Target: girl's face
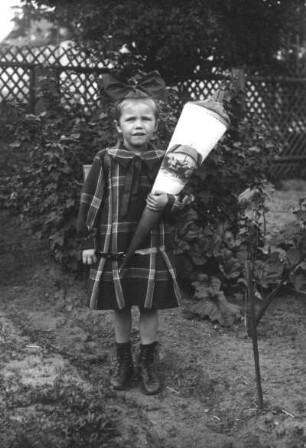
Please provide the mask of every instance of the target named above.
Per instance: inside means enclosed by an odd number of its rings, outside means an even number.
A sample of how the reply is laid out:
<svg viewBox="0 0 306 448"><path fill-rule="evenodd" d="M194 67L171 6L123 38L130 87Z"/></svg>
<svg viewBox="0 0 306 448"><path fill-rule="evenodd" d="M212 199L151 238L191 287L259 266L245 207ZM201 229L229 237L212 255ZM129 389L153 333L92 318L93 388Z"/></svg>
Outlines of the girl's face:
<svg viewBox="0 0 306 448"><path fill-rule="evenodd" d="M121 115L119 121L116 121L116 127L118 132L122 134L125 147L135 153L139 153L147 149L149 143L154 133L157 128L157 124L154 107L151 100L141 99L125 99L121 106Z"/></svg>

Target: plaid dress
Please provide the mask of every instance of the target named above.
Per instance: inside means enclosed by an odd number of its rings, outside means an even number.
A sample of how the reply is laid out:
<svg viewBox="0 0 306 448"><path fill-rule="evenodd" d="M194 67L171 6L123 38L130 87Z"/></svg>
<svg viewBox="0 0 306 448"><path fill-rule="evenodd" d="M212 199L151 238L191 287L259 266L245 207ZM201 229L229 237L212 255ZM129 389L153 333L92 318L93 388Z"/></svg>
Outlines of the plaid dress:
<svg viewBox="0 0 306 448"><path fill-rule="evenodd" d="M164 210L162 219L153 228L143 243L126 268L119 275L120 261L120 254L126 252L146 204L146 197L150 192L164 155L164 151L157 150L152 147L138 156L118 144L117 147L105 149L97 153L83 187L78 218L78 230L84 241L83 248L95 248L98 256L97 264L91 266L89 281L89 306L93 309L127 309L134 305L149 309L173 308L179 306L180 292L176 277L172 247L172 235L165 218L168 213L183 207L177 196L172 197Z"/></svg>

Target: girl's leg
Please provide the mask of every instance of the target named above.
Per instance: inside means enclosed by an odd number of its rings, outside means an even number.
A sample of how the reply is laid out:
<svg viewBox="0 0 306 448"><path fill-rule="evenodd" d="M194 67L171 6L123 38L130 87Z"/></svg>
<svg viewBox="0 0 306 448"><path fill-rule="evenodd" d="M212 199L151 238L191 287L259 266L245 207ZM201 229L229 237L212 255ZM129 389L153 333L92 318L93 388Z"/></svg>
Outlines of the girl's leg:
<svg viewBox="0 0 306 448"><path fill-rule="evenodd" d="M140 336L141 344L150 344L156 341L157 336L158 322L158 310L153 310L145 309L141 308L140 311Z"/></svg>
<svg viewBox="0 0 306 448"><path fill-rule="evenodd" d="M130 339L132 318L131 317L131 310L125 310L121 311L114 311L114 324L116 344L117 354L117 362L111 376L111 386L115 389L121 390L125 388L126 384L133 374L134 372L133 362Z"/></svg>
<svg viewBox="0 0 306 448"><path fill-rule="evenodd" d="M122 310L118 311L114 311L114 322L115 338L117 343L126 343L130 341L130 337L132 324L131 310Z"/></svg>
<svg viewBox="0 0 306 448"><path fill-rule="evenodd" d="M161 387L159 378L158 378L155 367L155 362L154 358L155 352L158 323L158 314L157 310L150 310L140 309L140 337L141 341L139 361L139 372L145 393L151 395L158 393Z"/></svg>

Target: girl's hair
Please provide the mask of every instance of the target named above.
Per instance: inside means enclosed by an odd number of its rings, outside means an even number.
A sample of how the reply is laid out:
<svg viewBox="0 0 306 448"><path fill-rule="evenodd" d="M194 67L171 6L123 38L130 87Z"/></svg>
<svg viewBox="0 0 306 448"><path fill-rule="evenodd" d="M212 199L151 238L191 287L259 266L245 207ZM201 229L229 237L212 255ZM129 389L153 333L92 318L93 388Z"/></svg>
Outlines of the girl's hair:
<svg viewBox="0 0 306 448"><path fill-rule="evenodd" d="M122 99L115 104L115 111L114 109L115 120L119 121L122 114L122 109L125 102L131 100L143 100L143 101L151 103L156 120L157 119L159 115L158 105L157 104L154 99L144 92L143 92L139 90L135 90L130 92Z"/></svg>

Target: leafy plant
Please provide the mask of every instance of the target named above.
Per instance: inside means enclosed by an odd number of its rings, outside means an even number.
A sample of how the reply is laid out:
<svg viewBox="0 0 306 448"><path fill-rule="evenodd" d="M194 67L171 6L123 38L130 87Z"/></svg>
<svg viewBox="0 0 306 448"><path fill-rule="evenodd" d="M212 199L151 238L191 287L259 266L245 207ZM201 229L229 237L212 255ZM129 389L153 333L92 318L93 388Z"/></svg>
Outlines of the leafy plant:
<svg viewBox="0 0 306 448"><path fill-rule="evenodd" d="M89 446L93 448L114 446L114 441L119 434L116 428L115 417L106 404L109 399L107 392L99 390L85 391L78 385L73 382L68 384L59 376L52 385L45 385L34 388L27 386L20 387L17 393L11 393L7 400L12 410L12 406L33 406L35 413L24 413L17 423L12 424L12 420L7 412L1 416L6 429L5 441L0 437L0 443L13 448L31 448L37 446L45 448L53 447L64 448L74 447L81 448Z"/></svg>
<svg viewBox="0 0 306 448"><path fill-rule="evenodd" d="M227 97L228 107L230 111L235 109L235 114L232 113L232 126L223 139L204 162L201 169L197 171L190 182L189 187L196 199L189 209L182 213L178 222L176 253L180 261L179 266L181 275L185 275L185 282L189 280L193 287L196 298L202 300L201 304L196 305L197 310L207 305L208 298L207 293L211 279L216 278L220 281L218 292L214 288L214 297L215 313L223 310L225 314L229 305L225 298L243 291L245 287L245 264L250 250L257 252L258 247L263 244L263 237L257 227L246 226L241 218L239 196L245 190L250 191L257 190L263 192L263 187L266 182L271 154L277 150L277 145L273 137L262 123L245 119L239 121L237 117L241 111L241 97L238 92L231 92L231 96ZM264 206L260 195L253 195L253 201L258 202L257 210ZM237 313L233 309L232 321L237 318ZM253 214L253 206L245 213ZM224 319L220 318L219 322L224 324ZM198 312L199 316L203 316L203 312ZM222 293L222 302L219 293ZM194 310L194 304L190 308ZM209 300L212 300L212 293Z"/></svg>
<svg viewBox="0 0 306 448"><path fill-rule="evenodd" d="M255 295L262 300L261 304L256 316L256 326L258 324L267 309L281 288L285 285L291 283L297 292L306 293L306 198L299 199L298 207L293 211L298 219L286 226L279 236L280 243L278 247L272 251L270 247L266 244L265 233L265 221L264 216L267 209L265 205L265 200L267 196L267 190L257 187L258 188L248 189L238 198L241 205L241 219L242 223L240 233L242 240L246 247L247 258L252 264L252 271L253 287L255 291Z"/></svg>
<svg viewBox="0 0 306 448"><path fill-rule="evenodd" d="M185 313L186 317L194 318L196 316L202 319L209 318L211 321L216 322L223 326L232 326L240 317L240 307L227 301L225 296L221 288L221 282L218 278L214 277L209 278L206 274L200 274L197 281L193 282L194 290L195 288L194 299L188 307L188 311Z"/></svg>
<svg viewBox="0 0 306 448"><path fill-rule="evenodd" d="M42 93L44 100L48 102L48 112L44 112L37 116L26 114L18 119L14 131L14 141L10 145L12 150L21 154L21 163L16 164L14 174L7 179L6 193L8 198L8 206L12 208L19 214L20 220L27 222L34 233L41 238L47 238L50 244L50 248L56 260L60 262L66 267L73 270L77 268L80 249L76 233L76 219L80 192L83 181L83 164L91 163L95 153L101 146L114 140L112 127L106 114L102 112L94 117L88 117L76 106L74 111L68 111L61 106L57 93L45 85Z"/></svg>
<svg viewBox="0 0 306 448"><path fill-rule="evenodd" d="M273 141L263 126L257 123L250 123L245 119L237 128L230 130L221 143L212 152L195 175L190 183L190 188L196 199L193 205L181 215L178 225L176 254L184 256L193 267L191 280L195 281L200 273L217 276L221 280L223 289L227 292L236 287L243 278L244 274L243 262L246 258L246 247L242 240L243 231L239 215L239 194L247 188L252 188L265 182L268 163L273 145Z"/></svg>
<svg viewBox="0 0 306 448"><path fill-rule="evenodd" d="M45 79L42 84L41 99L47 111L37 116L29 114L17 114L15 122L15 127L10 128L11 150L18 155L18 160L11 168L12 174L6 179L7 183L5 191L7 199L6 204L19 215L20 220L26 222L36 236L47 239L54 258L66 268L73 271L78 270L81 246L76 234L76 221L79 205L79 198L83 181L83 165L92 163L94 156L98 150L116 143L117 136L112 120L112 113L111 106L105 105L96 112L90 115L86 114L78 104L69 111L62 106L56 89L52 80ZM169 114L173 103L177 102L177 93L170 92L169 103L161 105L160 124L160 130L155 143L161 147L165 147L165 140L170 134L176 121L174 113Z"/></svg>
<svg viewBox="0 0 306 448"><path fill-rule="evenodd" d="M216 68L242 65L264 70L275 66L277 73L291 66L290 62L301 50L296 38L297 30L302 29L301 22L305 6L298 0L287 2L249 2L247 10L244 0L230 2L207 0L200 2L196 0L185 1L181 0L157 0L153 2L140 2L133 0L126 0L120 3L115 0L90 0L85 9L81 0L73 0L73 9L71 0L24 0L25 5L47 5L55 9L46 11L48 18L69 29L73 39L94 50L99 58L101 54L116 68L130 63L147 71L158 69L163 77L183 80L190 79L196 73L209 73ZM25 17L17 22L18 27L15 33L20 35L27 20L37 14L37 8L24 8ZM300 41L303 42L303 34L301 30ZM282 57L276 58L277 53Z"/></svg>
<svg viewBox="0 0 306 448"><path fill-rule="evenodd" d="M26 115L18 119L14 131L14 139L12 149L23 153L27 163L17 167L14 175L7 181L8 204L16 210L21 219L29 223L30 227L35 234L48 240L55 259L71 270L77 269L80 247L76 233L76 221L81 187L83 180L82 165L92 162L94 155L100 148L105 147L116 141L116 135L111 119L110 109L106 106L93 116L85 115L77 103L74 109L69 111L62 107L53 84L49 88L46 81L42 94L44 100L48 105L48 111L37 116ZM264 182L266 169L273 143L265 128L259 123L251 123L247 120L237 123L233 116L233 125L223 140L205 161L200 170L195 174L190 182L189 187L196 198L195 203L180 215L177 225L176 255L182 259L183 271L187 277L187 282L201 294L205 290L199 287L202 281L206 286L212 277L220 280L220 291L225 296L241 287L244 280L243 264L246 257L247 248L243 241L239 210L238 195L247 187L252 188ZM175 126L181 108L180 101L175 90L171 90L168 103L161 105L159 133L156 137L157 146L165 148Z"/></svg>

